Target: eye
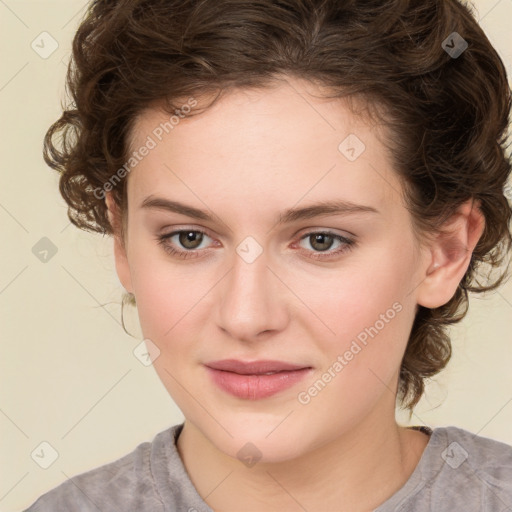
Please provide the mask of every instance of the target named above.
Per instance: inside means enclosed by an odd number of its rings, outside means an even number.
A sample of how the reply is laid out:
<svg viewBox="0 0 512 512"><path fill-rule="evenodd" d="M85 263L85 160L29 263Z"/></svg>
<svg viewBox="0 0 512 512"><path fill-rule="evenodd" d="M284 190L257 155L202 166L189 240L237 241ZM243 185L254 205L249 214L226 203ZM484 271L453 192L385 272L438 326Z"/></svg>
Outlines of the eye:
<svg viewBox="0 0 512 512"><path fill-rule="evenodd" d="M355 246L355 241L340 235L326 231L309 232L302 237L301 237L300 241L306 240L313 248L313 254L309 255L314 259L329 259L334 258L351 249ZM333 251L328 252L332 247L335 242L338 242L338 248Z"/></svg>
<svg viewBox="0 0 512 512"><path fill-rule="evenodd" d="M186 229L172 232L168 234L158 236L157 241L168 254L175 255L184 258L198 257L198 251L201 245L205 238L210 238L205 232L198 230ZM182 247L186 250L181 250L176 248L177 245ZM176 238L175 242L171 243L173 238Z"/></svg>

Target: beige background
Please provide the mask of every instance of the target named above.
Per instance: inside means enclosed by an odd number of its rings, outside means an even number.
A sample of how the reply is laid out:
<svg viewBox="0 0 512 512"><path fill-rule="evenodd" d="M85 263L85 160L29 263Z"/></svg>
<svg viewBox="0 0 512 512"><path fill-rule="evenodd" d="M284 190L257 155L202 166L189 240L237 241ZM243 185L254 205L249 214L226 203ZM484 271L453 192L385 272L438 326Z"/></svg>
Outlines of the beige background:
<svg viewBox="0 0 512 512"><path fill-rule="evenodd" d="M0 1L0 33L3 61L0 72L0 97L2 128L0 211L2 238L0 289L1 333L0 437L1 441L0 511L21 510L46 491L71 476L106 463L130 452L137 444L153 438L156 433L183 420L183 416L164 389L151 366L145 368L132 353L141 340L135 312L128 309L128 329L138 337L126 336L120 325L120 301L122 289L114 270L111 239L79 231L67 221L65 204L57 190L57 174L46 167L40 153L45 130L59 115L71 39L86 4L82 1ZM454 328L454 356L447 369L432 382L410 423L434 426L456 425L478 434L512 444L512 282L486 299L472 297L470 312L463 324ZM481 24L512 74L512 42L509 22L512 17L512 0L479 0L475 2ZM43 59L30 45L45 30L59 43L55 53ZM58 251L44 264L31 250L44 236L51 240ZM58 453L58 458L45 470L35 462L49 462L50 450L39 444L46 440ZM39 52L51 50L51 39L45 39L44 49L40 43Z"/></svg>

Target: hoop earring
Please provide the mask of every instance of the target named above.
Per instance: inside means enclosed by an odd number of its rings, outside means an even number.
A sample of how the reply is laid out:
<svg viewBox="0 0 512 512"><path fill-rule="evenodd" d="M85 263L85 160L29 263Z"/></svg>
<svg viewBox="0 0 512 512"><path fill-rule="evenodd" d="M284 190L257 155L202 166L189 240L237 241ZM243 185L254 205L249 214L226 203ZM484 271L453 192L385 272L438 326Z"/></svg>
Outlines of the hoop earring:
<svg viewBox="0 0 512 512"><path fill-rule="evenodd" d="M124 307L126 303L127 303L133 306L136 306L136 302L134 294L127 292L128 293L123 293L123 295L121 305L121 322L124 332L132 337L137 338L127 331L124 321Z"/></svg>

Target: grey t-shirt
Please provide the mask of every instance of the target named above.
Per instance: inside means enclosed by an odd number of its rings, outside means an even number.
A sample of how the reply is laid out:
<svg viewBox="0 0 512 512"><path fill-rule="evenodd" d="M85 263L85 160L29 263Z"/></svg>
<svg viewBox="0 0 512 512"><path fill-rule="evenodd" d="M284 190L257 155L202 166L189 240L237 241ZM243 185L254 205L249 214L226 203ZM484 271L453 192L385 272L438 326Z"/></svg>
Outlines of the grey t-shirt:
<svg viewBox="0 0 512 512"><path fill-rule="evenodd" d="M489 438L479 436L455 426L433 428L428 443L417 466L403 487L373 512L451 512L455 511L474 512L512 512L512 446ZM152 442L142 443L131 453L117 460L69 479L39 498L24 512L69 512L74 511L117 512L212 512L211 508L204 502L191 482L176 448L176 441L183 427L183 422L157 434Z"/></svg>

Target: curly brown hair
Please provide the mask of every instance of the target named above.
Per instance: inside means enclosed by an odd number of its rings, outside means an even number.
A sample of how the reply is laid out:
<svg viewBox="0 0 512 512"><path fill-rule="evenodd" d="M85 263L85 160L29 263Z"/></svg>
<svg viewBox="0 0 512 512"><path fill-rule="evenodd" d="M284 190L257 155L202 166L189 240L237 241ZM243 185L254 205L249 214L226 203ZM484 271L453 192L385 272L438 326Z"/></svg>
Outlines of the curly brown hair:
<svg viewBox="0 0 512 512"><path fill-rule="evenodd" d="M402 407L411 411L424 393L424 380L440 372L450 360L452 349L447 327L463 319L468 309L468 293L495 289L505 280L512 241L510 226L512 211L504 192L511 168L510 156L506 156L511 96L504 64L475 19L472 6L453 0L96 0L91 2L74 38L72 58L68 68L67 85L72 101L49 129L44 140L44 161L61 173L59 188L68 205L69 220L80 229L124 237L124 220L119 231L109 223L103 192L112 176L128 161L130 132L138 116L149 107L162 102L168 113L179 113L183 97L217 93L216 98L231 88L268 87L278 75L297 77L324 86L335 96L362 99L389 129L389 144L395 169L403 184L406 204L420 238L441 232L444 221L467 199L479 200L486 227L473 253L470 264L451 301L433 310L419 305L401 367L397 395ZM127 209L126 179L124 172L118 186L109 187L124 219ZM485 284L480 284L475 271L486 267ZM492 281L490 276L506 263L505 268Z"/></svg>

